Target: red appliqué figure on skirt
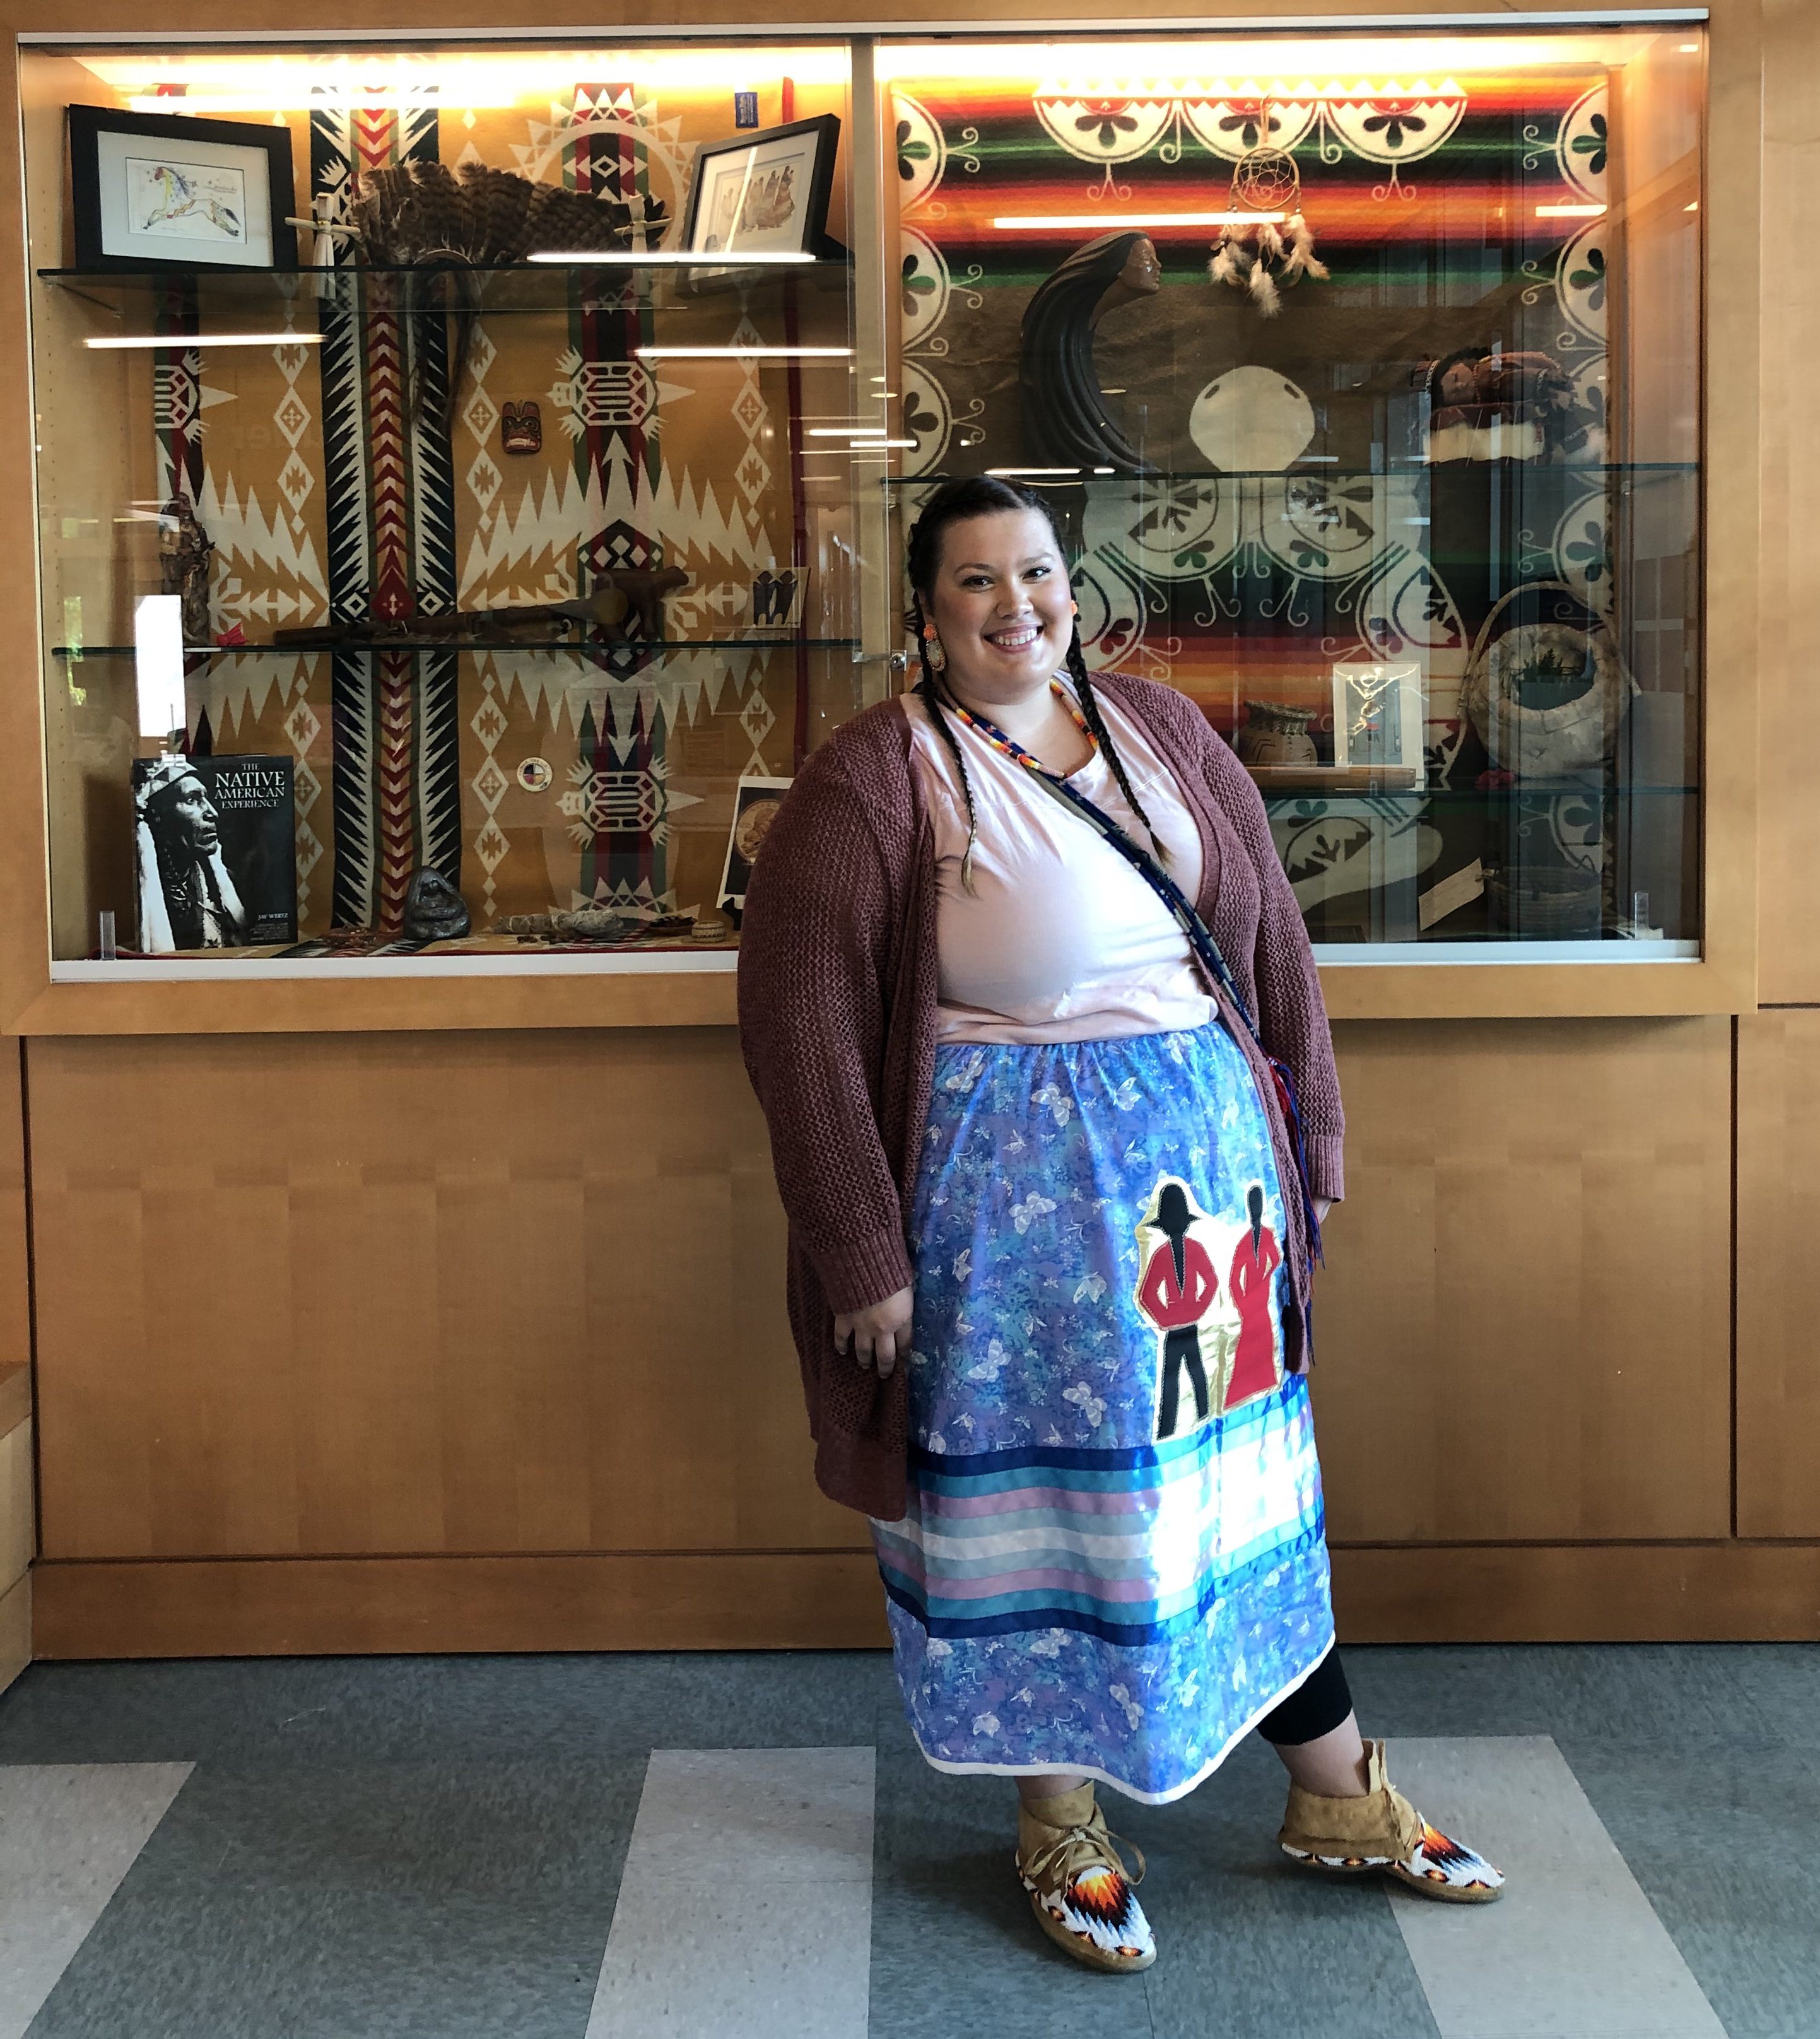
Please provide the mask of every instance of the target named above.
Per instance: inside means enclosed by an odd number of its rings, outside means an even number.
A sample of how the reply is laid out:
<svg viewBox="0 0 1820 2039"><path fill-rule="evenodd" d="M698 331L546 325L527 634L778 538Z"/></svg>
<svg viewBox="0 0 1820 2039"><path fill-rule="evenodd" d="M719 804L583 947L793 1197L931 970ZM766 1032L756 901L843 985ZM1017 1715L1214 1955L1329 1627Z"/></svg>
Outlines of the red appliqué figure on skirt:
<svg viewBox="0 0 1820 2039"><path fill-rule="evenodd" d="M1205 1247L1189 1233L1202 1213L1195 1209L1184 1184L1168 1179L1159 1186L1153 1209L1138 1229L1141 1243L1146 1232L1161 1232L1165 1241L1151 1254L1137 1292L1138 1305L1163 1334L1161 1357L1161 1373L1157 1434L1159 1441L1172 1436L1176 1431L1181 1372L1185 1366L1195 1396L1197 1422L1206 1421L1210 1413L1209 1391L1200 1346L1199 1325L1218 1298L1218 1285L1213 1264Z"/></svg>
<svg viewBox="0 0 1820 2039"><path fill-rule="evenodd" d="M1277 1387L1279 1377L1273 1277L1283 1260L1281 1248L1273 1231L1263 1222L1263 1194L1261 1184L1252 1184L1247 1197L1251 1228L1240 1239L1230 1269L1229 1294L1241 1320L1234 1358L1223 1406L1228 1410Z"/></svg>

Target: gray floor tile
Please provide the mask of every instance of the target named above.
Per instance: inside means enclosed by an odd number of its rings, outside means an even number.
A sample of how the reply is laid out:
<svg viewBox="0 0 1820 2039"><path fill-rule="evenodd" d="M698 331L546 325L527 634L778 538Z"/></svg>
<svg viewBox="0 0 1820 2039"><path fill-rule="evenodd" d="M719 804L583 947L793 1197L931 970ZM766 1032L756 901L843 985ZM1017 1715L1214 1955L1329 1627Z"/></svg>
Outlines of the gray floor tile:
<svg viewBox="0 0 1820 2039"><path fill-rule="evenodd" d="M584 2030L646 1758L652 1749L783 1749L880 1742L871 2016L876 2039L1051 2037L1087 2018L1096 2037L1432 2039L1436 2029L1383 1895L1300 1878L1271 1847L1283 1787L1269 1752L1248 1744L1206 1787L1175 1808L1116 1807L1114 1823L1154 1854L1146 1896L1165 1957L1142 1980L1100 1978L1077 1969L1035 1932L1010 1869L1013 1794L1004 1782L937 1777L910 1742L884 1653L416 1658L34 1666L0 1701L0 1764L196 1763L194 1775L38 2016L33 2039L578 2039ZM1347 1661L1366 1729L1392 1737L1552 1734L1733 2039L1820 2039L1820 1889L1807 1870L1803 1836L1820 1828L1820 1773L1810 1749L1820 1650L1799 1646L1561 1647L1349 1650Z"/></svg>
<svg viewBox="0 0 1820 2039"><path fill-rule="evenodd" d="M1714 1645L1534 1646L1348 1648L1344 1657L1365 1732L1385 1737L1549 1734L1557 1740L1615 1737L1633 1743L1682 1742L1693 1737L1755 1741L1799 1735L1803 1687L1810 1714L1820 1688L1820 1646Z"/></svg>
<svg viewBox="0 0 1820 2039"><path fill-rule="evenodd" d="M880 1704L899 1709L887 1652L846 1652L186 1661L165 1663L34 1665L0 1699L0 1762L213 1760L278 1752L306 1760L411 1760L427 1745L451 1761L549 1754L564 1760L677 1746L741 1747L842 1745L870 1738Z"/></svg>
<svg viewBox="0 0 1820 2039"><path fill-rule="evenodd" d="M1820 1865L1814 1855L1814 1837L1820 1835L1820 1753L1811 1747L1811 1719L1801 1738L1775 1749L1711 1744L1672 1752L1612 1741L1566 1741L1562 1747L1579 1780L1733 2039L1820 2039Z"/></svg>
<svg viewBox="0 0 1820 2039"><path fill-rule="evenodd" d="M607 1764L399 1764L200 1766L30 2029L33 2039L576 2039L584 2030L644 1765L642 1757Z"/></svg>

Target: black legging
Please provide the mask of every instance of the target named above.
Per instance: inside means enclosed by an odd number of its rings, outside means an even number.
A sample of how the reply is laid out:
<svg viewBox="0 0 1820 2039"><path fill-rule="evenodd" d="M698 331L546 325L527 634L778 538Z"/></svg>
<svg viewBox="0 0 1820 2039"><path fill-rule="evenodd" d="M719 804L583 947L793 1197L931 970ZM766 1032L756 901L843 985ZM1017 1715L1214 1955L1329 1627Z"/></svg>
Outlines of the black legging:
<svg viewBox="0 0 1820 2039"><path fill-rule="evenodd" d="M1257 1727L1259 1733L1274 1745L1291 1747L1312 1742L1341 1726L1354 1708L1338 1649L1335 1646L1304 1683L1263 1718Z"/></svg>

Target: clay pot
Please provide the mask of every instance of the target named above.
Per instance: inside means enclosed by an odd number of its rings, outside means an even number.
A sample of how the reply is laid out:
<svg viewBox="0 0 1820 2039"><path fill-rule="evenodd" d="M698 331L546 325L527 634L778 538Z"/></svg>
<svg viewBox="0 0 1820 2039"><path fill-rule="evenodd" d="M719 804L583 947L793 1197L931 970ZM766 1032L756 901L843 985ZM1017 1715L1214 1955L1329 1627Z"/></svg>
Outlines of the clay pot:
<svg viewBox="0 0 1820 2039"><path fill-rule="evenodd" d="M1248 701L1244 703L1248 720L1236 737L1235 748L1239 758L1248 765L1269 766L1317 764L1319 761L1316 744L1307 731L1316 711L1280 703Z"/></svg>

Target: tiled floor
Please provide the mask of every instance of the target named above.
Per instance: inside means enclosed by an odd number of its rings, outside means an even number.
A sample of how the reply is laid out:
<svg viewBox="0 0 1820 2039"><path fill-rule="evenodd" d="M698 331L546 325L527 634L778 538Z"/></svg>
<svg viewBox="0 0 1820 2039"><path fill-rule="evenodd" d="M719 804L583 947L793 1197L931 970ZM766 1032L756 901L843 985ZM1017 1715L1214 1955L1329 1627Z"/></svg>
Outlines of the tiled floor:
<svg viewBox="0 0 1820 2039"><path fill-rule="evenodd" d="M1010 1786L929 1771L903 1729L887 1659L866 1655L416 1659L36 1667L0 1701L0 2039L625 2039L663 2033L687 2039L1038 2039L1081 2029L1119 2039L1820 2039L1819 1650L1791 1647L1349 1650L1347 1662L1367 1730L1387 1734L1428 1810L1507 1859L1512 1896L1486 1912L1446 1911L1373 1885L1334 1887L1298 1877L1271 1846L1283 1794L1275 1759L1254 1741L1192 1798L1164 1809L1108 1803L1151 1862L1144 1893L1162 1954L1143 1979L1103 1978L1073 1968L1035 1932L1010 1870Z"/></svg>

